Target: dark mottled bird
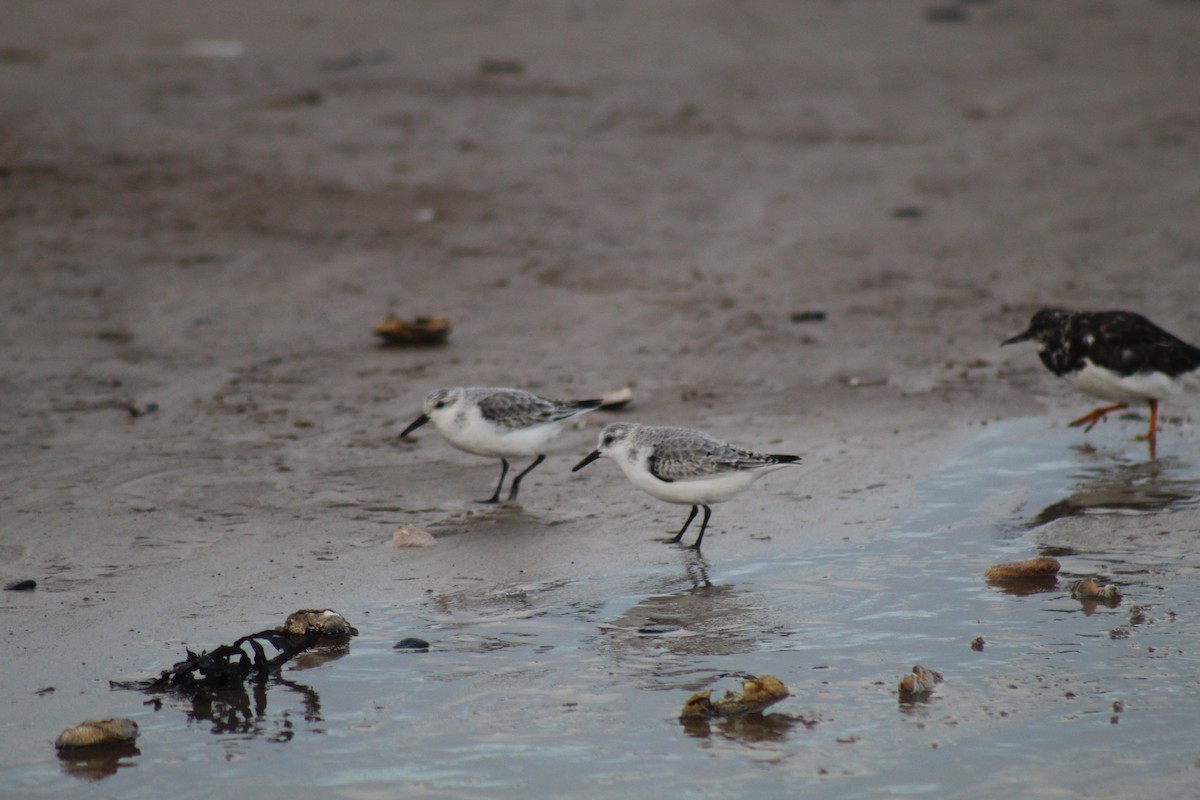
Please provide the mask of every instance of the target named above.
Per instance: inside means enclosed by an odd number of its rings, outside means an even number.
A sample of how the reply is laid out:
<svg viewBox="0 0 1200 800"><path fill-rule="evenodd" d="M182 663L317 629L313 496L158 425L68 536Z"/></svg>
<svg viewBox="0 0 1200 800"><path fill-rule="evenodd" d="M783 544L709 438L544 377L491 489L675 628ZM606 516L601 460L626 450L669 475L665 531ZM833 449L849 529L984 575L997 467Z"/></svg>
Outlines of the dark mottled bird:
<svg viewBox="0 0 1200 800"><path fill-rule="evenodd" d="M1087 432L1110 412L1126 408L1130 402L1145 401L1150 405L1150 422L1148 432L1138 439L1149 442L1151 458L1155 458L1158 402L1179 392L1187 381L1196 379L1200 370L1200 349L1170 334L1139 314L1125 311L1079 312L1060 309L1044 309L1035 313L1027 330L1005 341L1003 345L1033 340L1038 346L1040 358L1047 368L1085 393L1114 404L1101 407L1071 422L1071 426L1085 426Z"/></svg>

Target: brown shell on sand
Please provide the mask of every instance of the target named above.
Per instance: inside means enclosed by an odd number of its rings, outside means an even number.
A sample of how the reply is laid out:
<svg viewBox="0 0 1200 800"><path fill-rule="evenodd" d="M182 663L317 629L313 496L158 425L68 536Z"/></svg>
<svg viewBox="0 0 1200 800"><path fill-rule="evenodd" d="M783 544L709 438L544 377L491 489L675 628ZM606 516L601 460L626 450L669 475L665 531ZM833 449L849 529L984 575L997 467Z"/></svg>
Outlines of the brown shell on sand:
<svg viewBox="0 0 1200 800"><path fill-rule="evenodd" d="M313 633L323 636L354 636L359 633L346 619L343 615L330 609L302 609L290 614L284 623L283 631L288 634L301 636Z"/></svg>
<svg viewBox="0 0 1200 800"><path fill-rule="evenodd" d="M450 320L444 316L422 316L410 321L400 319L393 314L389 314L386 318L374 327L373 332L380 337L385 345L431 345L444 343L450 334L452 327Z"/></svg>
<svg viewBox="0 0 1200 800"><path fill-rule="evenodd" d="M138 723L126 718L109 718L96 720L87 720L65 728L56 739L55 745L59 750L106 745L125 744L133 741L139 734Z"/></svg>
<svg viewBox="0 0 1200 800"><path fill-rule="evenodd" d="M680 715L680 719L709 718L719 716L731 717L759 711L787 697L789 693L787 687L777 677L768 674L753 678L744 679L742 692L727 691L723 697L715 701L711 699L712 690L705 690L693 694L686 700Z"/></svg>
<svg viewBox="0 0 1200 800"><path fill-rule="evenodd" d="M985 580L993 582L1001 582L1031 580L1047 580L1055 577L1061 568L1057 559L1050 557L1041 557L1020 561L1008 562L994 565L986 569L984 573Z"/></svg>
<svg viewBox="0 0 1200 800"><path fill-rule="evenodd" d="M426 531L410 525L404 525L393 532L392 545L397 548L406 547L426 547L436 545L436 538Z"/></svg>
<svg viewBox="0 0 1200 800"><path fill-rule="evenodd" d="M1082 600L1092 598L1117 602L1121 596L1117 587L1113 584L1099 585L1093 577L1089 576L1071 584L1069 588L1071 597Z"/></svg>

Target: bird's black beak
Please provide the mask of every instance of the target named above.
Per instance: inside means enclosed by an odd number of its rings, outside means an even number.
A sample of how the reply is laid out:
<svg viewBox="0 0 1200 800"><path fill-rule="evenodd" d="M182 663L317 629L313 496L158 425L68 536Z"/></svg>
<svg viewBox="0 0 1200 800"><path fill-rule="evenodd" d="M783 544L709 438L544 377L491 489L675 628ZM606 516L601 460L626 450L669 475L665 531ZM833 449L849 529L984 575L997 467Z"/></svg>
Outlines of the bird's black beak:
<svg viewBox="0 0 1200 800"><path fill-rule="evenodd" d="M572 470L572 472L576 472L594 461L601 457L601 453L598 449L593 451L583 458Z"/></svg>
<svg viewBox="0 0 1200 800"><path fill-rule="evenodd" d="M430 422L430 418L426 414L421 414L400 434L400 438L403 438L416 429L429 422Z"/></svg>
<svg viewBox="0 0 1200 800"><path fill-rule="evenodd" d="M1024 342L1030 340L1033 336L1033 330L1029 329L1013 337L1002 342L1001 346L1009 345Z"/></svg>

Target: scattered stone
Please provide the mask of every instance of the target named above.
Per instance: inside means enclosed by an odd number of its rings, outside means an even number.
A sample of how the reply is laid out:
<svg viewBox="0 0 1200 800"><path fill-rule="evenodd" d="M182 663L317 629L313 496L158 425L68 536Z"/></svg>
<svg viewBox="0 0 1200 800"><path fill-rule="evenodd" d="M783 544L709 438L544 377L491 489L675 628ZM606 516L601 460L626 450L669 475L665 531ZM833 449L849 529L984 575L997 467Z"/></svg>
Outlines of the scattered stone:
<svg viewBox="0 0 1200 800"><path fill-rule="evenodd" d="M67 727L56 739L55 746L60 750L107 745L125 744L133 741L139 734L137 723L127 718L110 718L97 720L89 720Z"/></svg>
<svg viewBox="0 0 1200 800"><path fill-rule="evenodd" d="M795 312L790 315L790 320L794 323L821 322L826 320L827 315L825 311L817 310L808 310Z"/></svg>
<svg viewBox="0 0 1200 800"><path fill-rule="evenodd" d="M927 669L920 665L915 665L911 672L902 676L898 684L898 690L902 703L926 694L932 690L934 686L943 680L941 674L933 670Z"/></svg>
<svg viewBox="0 0 1200 800"><path fill-rule="evenodd" d="M1020 561L1000 563L987 568L984 573L985 580L996 583L1031 581L1046 581L1055 580L1061 566L1057 559L1050 557L1041 557Z"/></svg>
<svg viewBox="0 0 1200 800"><path fill-rule="evenodd" d="M392 57L389 52L382 50L375 50L367 52L355 52L339 57L323 60L320 65L321 69L327 71L343 71L363 67L375 66L390 61Z"/></svg>
<svg viewBox="0 0 1200 800"><path fill-rule="evenodd" d="M787 697L789 693L787 687L774 675L763 675L755 678L748 678L743 681L743 690L739 693L728 689L723 697L715 701L711 700L712 690L704 690L693 694L686 700L680 715L680 719L689 719L738 716L759 712L771 705Z"/></svg>
<svg viewBox="0 0 1200 800"><path fill-rule="evenodd" d="M392 545L396 547L427 547L436 545L436 538L427 532L413 526L406 525L397 529L393 534Z"/></svg>
<svg viewBox="0 0 1200 800"><path fill-rule="evenodd" d="M984 651L985 641L982 636L976 636L971 640L970 645L971 649L978 652Z"/></svg>
<svg viewBox="0 0 1200 800"><path fill-rule="evenodd" d="M891 216L897 219L911 219L920 218L924 212L920 207L910 205L908 206L899 206L892 209Z"/></svg>
<svg viewBox="0 0 1200 800"><path fill-rule="evenodd" d="M1070 596L1078 600L1088 599L1097 599L1112 603L1119 602L1121 595L1115 584L1099 585L1093 577L1089 576L1070 584Z"/></svg>
<svg viewBox="0 0 1200 800"><path fill-rule="evenodd" d="M35 589L37 585L36 581L32 579L25 579L12 582L5 586L5 591L29 591Z"/></svg>
<svg viewBox="0 0 1200 800"><path fill-rule="evenodd" d="M392 648L396 650L411 652L427 652L431 645L426 641L422 639L414 637L409 637L403 639Z"/></svg>
<svg viewBox="0 0 1200 800"><path fill-rule="evenodd" d="M927 8L925 15L928 20L932 22L964 22L969 18L965 10L954 5L940 5Z"/></svg>
<svg viewBox="0 0 1200 800"><path fill-rule="evenodd" d="M143 404L130 403L127 407L127 410L132 417L137 418L156 412L159 408L158 404L154 402L150 402Z"/></svg>
<svg viewBox="0 0 1200 800"><path fill-rule="evenodd" d="M286 620L282 629L285 633L296 636L303 636L314 634L321 636L340 637L354 636L358 634L358 630L349 624L345 617L339 613L330 609L302 609L290 614Z"/></svg>
<svg viewBox="0 0 1200 800"><path fill-rule="evenodd" d="M682 630L681 626L669 624L646 625L637 628L637 634L643 636L658 636L678 633Z"/></svg>
<svg viewBox="0 0 1200 800"><path fill-rule="evenodd" d="M480 61L478 68L479 73L485 75L516 75L523 74L526 68L525 63L519 59L503 58L485 58Z"/></svg>
<svg viewBox="0 0 1200 800"><path fill-rule="evenodd" d="M1129 623L1132 625L1137 625L1145 623L1147 620L1147 616L1144 608L1139 605L1135 605L1129 608L1128 613Z"/></svg>
<svg viewBox="0 0 1200 800"><path fill-rule="evenodd" d="M445 343L452 328L450 320L444 316L425 316L417 317L411 322L397 318L393 313L389 315L373 329L374 333L382 338L384 345L394 346L401 345L437 345Z"/></svg>

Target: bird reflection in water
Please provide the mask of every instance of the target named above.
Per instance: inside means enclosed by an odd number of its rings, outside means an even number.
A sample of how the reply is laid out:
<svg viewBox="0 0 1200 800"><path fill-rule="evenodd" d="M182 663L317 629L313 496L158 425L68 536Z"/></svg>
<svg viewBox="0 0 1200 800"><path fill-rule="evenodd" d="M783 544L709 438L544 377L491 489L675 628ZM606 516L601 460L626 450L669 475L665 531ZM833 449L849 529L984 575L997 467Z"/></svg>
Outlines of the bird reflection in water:
<svg viewBox="0 0 1200 800"><path fill-rule="evenodd" d="M1157 460L1130 464L1106 465L1087 468L1081 476L1071 495L1042 509L1029 523L1029 528L1035 528L1063 518L1103 512L1156 512L1180 506L1195 504L1200 495L1200 480L1170 476L1185 465L1175 460Z"/></svg>

